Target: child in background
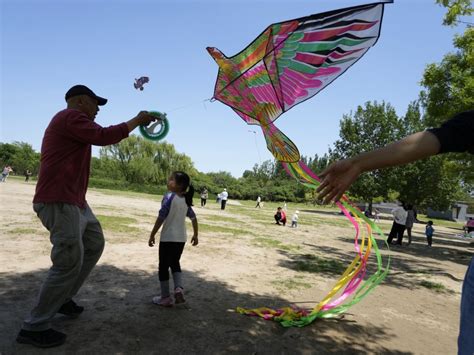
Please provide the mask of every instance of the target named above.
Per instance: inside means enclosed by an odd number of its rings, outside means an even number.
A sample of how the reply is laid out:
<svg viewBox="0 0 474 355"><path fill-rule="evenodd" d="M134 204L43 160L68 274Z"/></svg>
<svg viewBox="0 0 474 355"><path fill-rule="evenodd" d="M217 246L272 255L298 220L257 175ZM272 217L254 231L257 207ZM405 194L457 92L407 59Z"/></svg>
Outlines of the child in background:
<svg viewBox="0 0 474 355"><path fill-rule="evenodd" d="M292 217L292 223L291 227L293 228L297 228L298 216L299 212L298 210L296 211L295 212Z"/></svg>
<svg viewBox="0 0 474 355"><path fill-rule="evenodd" d="M432 245L432 237L434 232L433 223L432 221L428 221L428 222L425 229L425 234L427 238L428 246L431 247Z"/></svg>
<svg viewBox="0 0 474 355"><path fill-rule="evenodd" d="M178 171L172 173L168 180L167 186L169 191L163 198L161 208L153 229L149 238L148 246L153 247L155 243L155 235L163 224L163 227L160 237L159 250L159 265L158 269L161 292L161 296L153 297L153 303L162 306L169 307L173 305L173 301L170 295L169 284L169 269L171 268L174 284L174 296L176 304L185 303L182 279L182 274L180 264L180 258L187 240L185 224L185 218L190 217L194 233L191 242L193 246L198 245L198 225L195 213L192 208L192 200L194 192L194 188L190 183L190 178L185 172Z"/></svg>

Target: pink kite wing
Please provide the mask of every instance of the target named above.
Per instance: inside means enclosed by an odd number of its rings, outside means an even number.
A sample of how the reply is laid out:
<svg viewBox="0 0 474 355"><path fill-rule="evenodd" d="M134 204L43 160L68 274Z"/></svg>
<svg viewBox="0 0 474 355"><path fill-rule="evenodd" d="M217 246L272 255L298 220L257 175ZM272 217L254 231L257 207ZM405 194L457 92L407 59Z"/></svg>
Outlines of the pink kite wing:
<svg viewBox="0 0 474 355"><path fill-rule="evenodd" d="M296 105L314 96L342 74L359 59L377 42L380 32L384 3L374 3L317 14L271 25L264 30L260 35L241 52L229 58L215 48L208 48L209 52L219 65L219 72L213 97L241 113L238 114L249 124L261 124L263 115L266 122L272 122L284 112Z"/></svg>

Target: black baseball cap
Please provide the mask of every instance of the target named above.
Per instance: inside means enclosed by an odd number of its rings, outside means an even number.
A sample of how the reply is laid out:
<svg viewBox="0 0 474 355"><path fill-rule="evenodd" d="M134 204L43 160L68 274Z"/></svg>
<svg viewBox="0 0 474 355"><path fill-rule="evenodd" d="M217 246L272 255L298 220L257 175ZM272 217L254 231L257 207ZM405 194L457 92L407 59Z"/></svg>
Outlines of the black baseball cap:
<svg viewBox="0 0 474 355"><path fill-rule="evenodd" d="M66 102L69 98L80 95L86 95L92 98L97 100L99 106L103 106L107 103L107 99L101 97L96 95L93 91L84 85L75 85L68 90L65 95Z"/></svg>

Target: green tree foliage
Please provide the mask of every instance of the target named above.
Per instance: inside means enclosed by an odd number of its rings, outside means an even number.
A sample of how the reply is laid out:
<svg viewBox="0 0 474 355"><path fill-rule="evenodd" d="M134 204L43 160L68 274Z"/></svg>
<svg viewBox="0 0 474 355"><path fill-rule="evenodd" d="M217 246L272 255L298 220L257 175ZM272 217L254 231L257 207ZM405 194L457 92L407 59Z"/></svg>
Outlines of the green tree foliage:
<svg viewBox="0 0 474 355"><path fill-rule="evenodd" d="M212 186L220 186L216 192L221 192L223 187L226 187L231 198L251 200L255 200L259 195L265 201L300 201L304 199L305 192L304 187L292 178L288 178L288 176L281 165L278 161L267 160L260 164L255 164L252 170L246 170L241 178L235 179L227 173L211 173L205 174L212 179Z"/></svg>
<svg viewBox="0 0 474 355"><path fill-rule="evenodd" d="M116 160L106 156L101 158L92 157L91 162L91 177L95 178L113 180L120 180L125 181L124 177L123 177L119 166L119 162Z"/></svg>
<svg viewBox="0 0 474 355"><path fill-rule="evenodd" d="M273 178L277 179L288 180L294 180L294 178L289 175L288 174L284 168L281 162L277 161L275 161L275 169L274 173Z"/></svg>
<svg viewBox="0 0 474 355"><path fill-rule="evenodd" d="M434 157L402 166L363 174L352 186L348 192L356 198L369 202L369 207L373 199L379 200L393 197L394 193L402 201L413 204L422 209L429 207L437 209L446 209L457 199L462 195L461 183L459 177L453 173L452 162L448 157L443 155ZM338 159L353 156L361 152L369 151L388 144L401 138L424 129L426 124L421 114L419 102L415 101L408 106L406 114L399 119L389 104L366 103L365 108L359 107L354 115L346 115L341 122L341 139L335 143L335 148L332 152L332 156Z"/></svg>
<svg viewBox="0 0 474 355"><path fill-rule="evenodd" d="M448 8L448 12L446 14L444 18L443 24L452 26L456 24L459 20L457 19L461 16L469 16L474 13L474 9L472 5L472 0L436 0L436 3Z"/></svg>
<svg viewBox="0 0 474 355"><path fill-rule="evenodd" d="M13 157L15 153L18 149L18 147L13 144L5 143L0 143L0 163L2 167L6 165L13 165Z"/></svg>
<svg viewBox="0 0 474 355"><path fill-rule="evenodd" d="M156 184L165 185L168 177L174 170L182 170L193 176L197 173L190 158L184 154L178 153L172 144L161 142L158 143L146 140L138 136L132 135L128 139L123 140L119 143L101 148L100 153L101 160L105 160L106 165L112 167L117 167L120 172L123 179L130 183L147 184Z"/></svg>
<svg viewBox="0 0 474 355"><path fill-rule="evenodd" d="M30 144L23 142L13 142L12 144L8 143L0 143L0 166L10 165L14 171L14 173L18 175L22 175L27 169L35 175L38 173L40 158L40 154L35 151Z"/></svg>
<svg viewBox="0 0 474 355"><path fill-rule="evenodd" d="M428 207L439 210L447 210L455 201L463 198L463 194L460 182L458 177L452 175L452 171L450 165L450 161L443 156L436 156L407 165L400 169L399 180L399 185L394 187L398 193L398 199L413 204L418 208L424 210Z"/></svg>
<svg viewBox="0 0 474 355"><path fill-rule="evenodd" d="M445 55L441 63L437 63L429 64L426 68L421 83L425 89L420 94L421 102L426 112L426 124L433 127L438 126L443 122L460 112L474 109L474 28L467 28L463 35L455 37L454 44L457 49L456 53L449 53ZM474 185L474 156L465 152L464 154L450 154L448 157L456 163L452 164L453 175L459 175L466 186L470 186Z"/></svg>
<svg viewBox="0 0 474 355"><path fill-rule="evenodd" d="M460 198L463 194L459 177L453 169L453 163L449 156L444 155L440 155L409 164L400 169L399 187L397 190L399 194L399 199L415 205L423 209L427 207L441 210L448 209L454 201ZM410 104L406 113L403 119L406 135L421 131L425 128L426 124L424 120L421 116L419 103L415 101Z"/></svg>
<svg viewBox="0 0 474 355"><path fill-rule="evenodd" d="M415 205L419 208L424 209L428 207L441 210L449 208L452 202L462 197L463 193L459 176L453 168L453 163L446 155L440 155L412 163L402 167L397 168L396 179L392 184L392 189L398 192L399 199ZM405 136L422 130L427 126L421 115L419 102L415 101L410 104L406 113L402 119L404 127Z"/></svg>
<svg viewBox="0 0 474 355"><path fill-rule="evenodd" d="M340 138L334 143L334 150L331 150L331 159L339 159L351 157L363 152L370 151L381 147L401 138L405 132L403 121L398 118L394 109L390 104L373 102L367 102L364 107L359 106L354 114L344 115L340 123ZM386 198L390 190L390 183L397 180L395 176L397 169L383 169L363 174L351 187L349 192L357 198L362 199L371 203L374 198L380 196Z"/></svg>
<svg viewBox="0 0 474 355"><path fill-rule="evenodd" d="M445 55L441 63L434 63L427 65L422 78L421 85L425 88L420 94L422 104L426 111L427 124L433 126L437 126L459 112L474 108L474 28L467 28L463 35L455 37L454 44L457 49L456 53L449 53Z"/></svg>
<svg viewBox="0 0 474 355"><path fill-rule="evenodd" d="M303 159L311 170L317 174L323 171L329 164L330 160L329 155L325 153L324 155L320 157L316 154L313 158L308 158L304 157Z"/></svg>

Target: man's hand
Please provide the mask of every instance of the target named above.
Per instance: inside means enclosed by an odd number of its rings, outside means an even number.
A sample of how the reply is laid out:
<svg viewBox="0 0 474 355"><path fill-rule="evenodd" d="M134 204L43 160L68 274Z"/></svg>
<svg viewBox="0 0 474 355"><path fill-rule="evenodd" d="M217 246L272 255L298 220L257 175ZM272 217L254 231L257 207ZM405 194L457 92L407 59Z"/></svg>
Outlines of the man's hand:
<svg viewBox="0 0 474 355"><path fill-rule="evenodd" d="M149 247L153 247L155 244L155 236L153 235L152 234L149 238L149 239L148 243Z"/></svg>
<svg viewBox="0 0 474 355"><path fill-rule="evenodd" d="M191 244L194 246L197 246L198 244L198 236L196 235L194 235L191 240Z"/></svg>
<svg viewBox="0 0 474 355"><path fill-rule="evenodd" d="M133 131L137 126L145 125L145 126L149 125L149 123L160 119L156 116L151 114L147 111L140 111L136 116L127 122L128 128L129 128L129 132Z"/></svg>
<svg viewBox="0 0 474 355"><path fill-rule="evenodd" d="M151 122L155 121L159 119L157 116L151 114L147 111L140 111L136 117L135 118L139 121L139 125L144 125L146 126Z"/></svg>
<svg viewBox="0 0 474 355"><path fill-rule="evenodd" d="M324 199L324 203L328 203L331 199L338 201L343 194L358 177L362 172L366 172L388 167L402 165L437 154L440 150L440 143L437 137L429 131L421 131L413 134L386 146L372 151L360 154L352 158L336 162L332 164L321 173L322 183L317 189L319 199Z"/></svg>
<svg viewBox="0 0 474 355"><path fill-rule="evenodd" d="M332 200L337 201L341 198L344 193L362 172L357 163L350 159L336 161L323 171L320 175L322 182L316 191L319 192L318 198L324 201L324 203L328 203Z"/></svg>

